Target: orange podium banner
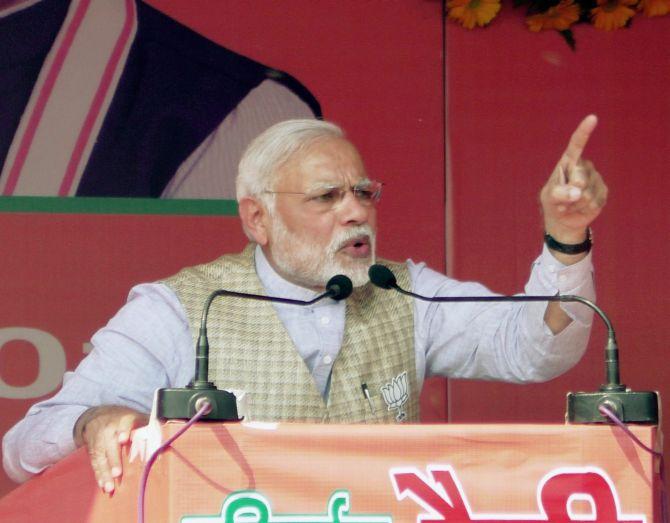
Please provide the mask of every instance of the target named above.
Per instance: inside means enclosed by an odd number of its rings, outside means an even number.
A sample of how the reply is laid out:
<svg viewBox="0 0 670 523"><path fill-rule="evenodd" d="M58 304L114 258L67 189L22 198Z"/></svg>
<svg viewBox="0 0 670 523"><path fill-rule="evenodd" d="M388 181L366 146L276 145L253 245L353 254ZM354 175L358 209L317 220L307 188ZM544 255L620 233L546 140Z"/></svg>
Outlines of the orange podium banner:
<svg viewBox="0 0 670 523"><path fill-rule="evenodd" d="M194 425L157 459L149 475L145 502L147 523L336 523L551 522L591 521L603 523L652 523L660 517L654 510L658 500L657 467L653 457L635 445L619 427L600 425L412 425L402 426L223 423L202 423ZM0 500L0 522L135 522L143 463L125 461L124 476L112 497L101 493L95 484L86 453L82 449ZM646 445L656 448L657 427L631 426L631 431ZM178 421L162 425L164 440L184 426Z"/></svg>

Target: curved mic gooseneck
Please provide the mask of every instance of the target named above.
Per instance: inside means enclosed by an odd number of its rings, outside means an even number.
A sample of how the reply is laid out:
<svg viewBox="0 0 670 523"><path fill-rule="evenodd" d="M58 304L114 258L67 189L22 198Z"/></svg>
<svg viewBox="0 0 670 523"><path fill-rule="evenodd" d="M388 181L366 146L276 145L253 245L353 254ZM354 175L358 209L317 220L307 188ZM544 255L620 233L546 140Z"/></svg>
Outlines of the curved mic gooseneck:
<svg viewBox="0 0 670 523"><path fill-rule="evenodd" d="M201 419L222 421L238 419L235 394L218 389L208 378L209 356L209 343L207 337L207 318L212 302L218 297L223 296L303 306L311 305L325 298L331 298L338 301L345 299L352 293L353 287L351 280L345 275L336 275L327 282L325 292L308 301L246 293L221 289L213 291L206 300L203 308L196 350L195 371L194 380L186 388L172 389L159 389L158 393L157 410L158 417L164 419L190 419L199 409L205 399L211 406L210 410Z"/></svg>
<svg viewBox="0 0 670 523"><path fill-rule="evenodd" d="M562 295L470 296L430 297L417 294L400 287L393 272L386 266L377 264L370 267L368 273L372 284L384 289L393 289L403 294L423 301L434 302L574 302L581 303L592 309L603 321L607 327L608 337L605 352L606 380L597 393L568 393L568 421L583 422L601 422L606 421L598 409L602 404L617 414L623 422L658 423L658 398L655 392L635 392L628 390L620 381L618 350L615 331L611 322L603 310L590 300L576 295Z"/></svg>
<svg viewBox="0 0 670 523"><path fill-rule="evenodd" d="M208 297L203 308L197 344L195 377L192 388L211 388L212 384L208 380L209 346L207 335L207 319L212 302L218 297L226 296L295 305L302 306L308 306L329 297L337 301L348 298L353 290L353 285L350 279L344 275L336 275L327 282L325 292L308 301L233 291L221 289L212 292Z"/></svg>

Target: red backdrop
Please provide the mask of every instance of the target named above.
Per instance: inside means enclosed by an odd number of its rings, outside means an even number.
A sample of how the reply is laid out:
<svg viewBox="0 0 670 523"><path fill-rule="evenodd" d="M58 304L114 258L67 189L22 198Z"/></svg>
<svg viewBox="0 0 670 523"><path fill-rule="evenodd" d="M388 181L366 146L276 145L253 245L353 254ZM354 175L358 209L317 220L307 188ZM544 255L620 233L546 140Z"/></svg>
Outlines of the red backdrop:
<svg viewBox="0 0 670 523"><path fill-rule="evenodd" d="M254 3L213 0L153 0L151 4L222 45L297 76L317 97L327 117L343 125L360 149L372 176L388 183L380 213L380 251L384 256L402 259L410 256L427 261L433 266L444 270L444 140L442 27L440 2L362 2L350 0L333 5L305 0ZM31 403L55 390L64 368L73 368L83 355L84 344L124 301L131 284L165 277L183 266L212 259L224 252L239 249L245 243L237 218L181 216L9 213L0 213L0 240L4 255L1 262L0 342L0 435L19 419ZM424 411L429 419L445 419L445 383L436 382L427 397ZM33 343L13 340L15 327L31 329ZM151 201L151 212L171 212L174 201L157 208ZM0 495L14 486L0 473ZM120 205L109 201L99 206L116 212ZM37 397L11 398L18 393L35 397L36 389L45 391Z"/></svg>
<svg viewBox="0 0 670 523"><path fill-rule="evenodd" d="M636 20L631 29L607 34L585 26L576 29L578 51L573 54L556 34L529 34L518 13L507 9L488 29L469 32L447 24L447 108L449 136L451 198L449 248L445 250L444 85L441 7L439 1L362 2L349 0L335 4L304 0L250 5L242 2L153 0L152 4L219 43L295 75L317 95L327 116L343 125L360 149L373 176L388 182L380 218L381 254L398 259L410 256L444 269L445 252L450 256L450 272L458 278L479 280L502 292L518 292L542 243L537 193L581 116L593 111L602 121L587 150L611 186L611 201L595 228L599 303L611 314L620 335L624 381L635 388L667 391L670 371L661 358L667 334L668 284L664 274L669 219L663 200L670 183L663 173L670 160L669 34L670 19ZM48 332L62 345L70 369L80 359L84 342L119 307L132 283L160 278L185 265L212 258L244 243L236 218L175 216L2 213L0 217L0 240L4 248L0 276L0 330L20 325ZM462 382L450 382L449 418L454 421L562 421L566 390L594 390L603 379L602 328L598 327L585 361L567 375L548 384L524 387ZM10 342L0 346L0 377L6 386L22 388L48 370L29 343ZM9 428L35 399L1 399L0 434ZM435 390L432 417L444 416L443 392ZM0 475L0 494L10 488L10 482Z"/></svg>
<svg viewBox="0 0 670 523"><path fill-rule="evenodd" d="M519 12L508 6L487 30L467 32L449 23L447 32L448 102L452 215L449 238L450 272L458 278L479 280L504 293L517 292L524 283L531 262L541 248L541 223L537 194L581 118L593 111L601 120L584 154L594 161L610 187L610 202L594 226L596 277L599 303L611 317L618 334L623 381L635 390L658 390L666 400L670 397L670 368L663 358L670 332L670 281L665 273L670 249L667 243L670 218L666 201L670 190L670 95L670 17L650 19L636 17L630 29L607 33L583 25L576 28L577 51L573 53L556 33L534 34L526 30ZM450 381L449 387L449 412L451 421L562 421L566 391L596 390L604 380L604 328L597 322L587 356L574 370L548 384L519 387L508 385Z"/></svg>

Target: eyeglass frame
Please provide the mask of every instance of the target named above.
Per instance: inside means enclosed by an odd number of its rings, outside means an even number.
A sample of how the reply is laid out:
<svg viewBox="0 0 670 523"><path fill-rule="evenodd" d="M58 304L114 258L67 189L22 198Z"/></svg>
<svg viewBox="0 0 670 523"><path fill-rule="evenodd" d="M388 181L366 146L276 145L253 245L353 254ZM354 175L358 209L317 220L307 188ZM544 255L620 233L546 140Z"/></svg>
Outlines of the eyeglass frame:
<svg viewBox="0 0 670 523"><path fill-rule="evenodd" d="M325 185L319 188L309 192L287 191L278 191L264 190L263 192L269 194L277 194L300 195L308 197L305 203L311 202L318 203L331 203L326 201L318 202L315 199L327 196L337 190L339 195L332 203L333 208L340 204L344 199L347 193L351 192L359 203L366 206L373 206L379 202L381 198L383 188L385 184L379 181L366 179L361 181L356 184L345 189L345 186L331 186ZM359 195L367 192L371 192L369 200L362 199ZM376 186L375 191L369 191L370 186Z"/></svg>

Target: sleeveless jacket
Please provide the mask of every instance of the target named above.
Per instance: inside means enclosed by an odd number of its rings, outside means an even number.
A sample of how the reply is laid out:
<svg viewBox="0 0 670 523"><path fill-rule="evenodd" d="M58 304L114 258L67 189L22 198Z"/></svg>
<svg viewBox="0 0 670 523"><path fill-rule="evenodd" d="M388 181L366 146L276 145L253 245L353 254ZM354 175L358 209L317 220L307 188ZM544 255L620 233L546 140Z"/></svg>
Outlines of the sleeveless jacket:
<svg viewBox="0 0 670 523"><path fill-rule="evenodd" d="M333 366L328 397L325 401L316 387L308 369L271 303L230 297L219 297L213 301L208 318L208 336L210 344L210 378L219 388L247 392L247 419L270 421L338 422L342 423L369 422L419 421L419 391L417 387L414 346L413 305L411 300L397 293L378 289L369 283L355 290L346 302L345 330L341 349ZM185 269L164 282L175 291L186 312L195 342L198 332L203 305L211 292L220 288L248 293L265 294L255 270L253 243L240 254L223 256L213 262ZM409 276L405 265L385 262L395 273L401 286L409 286ZM371 397L368 401L363 389L364 384Z"/></svg>

